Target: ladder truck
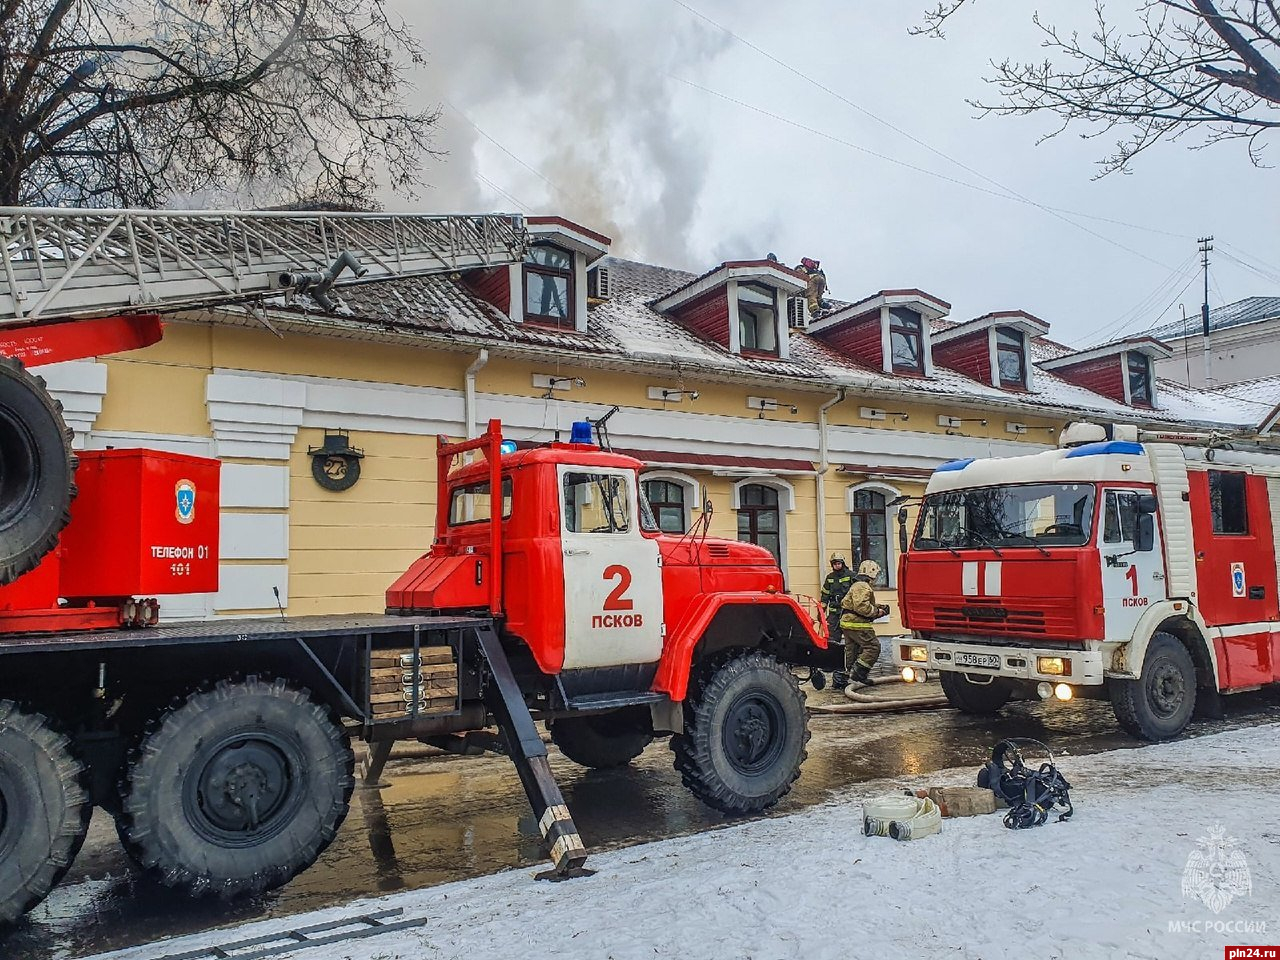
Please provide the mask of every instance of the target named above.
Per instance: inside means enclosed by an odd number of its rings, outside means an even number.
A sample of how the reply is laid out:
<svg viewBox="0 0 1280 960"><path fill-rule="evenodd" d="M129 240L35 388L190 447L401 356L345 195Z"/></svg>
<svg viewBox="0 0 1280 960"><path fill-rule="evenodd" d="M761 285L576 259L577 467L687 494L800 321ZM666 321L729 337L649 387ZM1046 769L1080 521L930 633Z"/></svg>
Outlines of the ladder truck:
<svg viewBox="0 0 1280 960"><path fill-rule="evenodd" d="M1280 682L1280 586L1276 550L1280 520L1280 450L1260 437L1141 433L1133 427L1075 423L1063 432L1059 449L1023 457L957 461L940 466L929 481L910 544L901 513L903 617L912 635L894 643L894 657L906 680L938 675L949 702L970 714L993 714L1013 699L1109 698L1121 727L1146 740L1168 740L1183 732L1195 711L1219 716L1222 696Z"/></svg>
<svg viewBox="0 0 1280 960"><path fill-rule="evenodd" d="M162 312L302 291L328 310L346 269L365 279L443 273L519 261L527 241L520 217L353 214L52 210L0 209L4 277L0 277L0 925L16 921L58 884L84 840L94 805L114 817L124 849L140 868L179 890L228 897L279 887L316 860L344 821L356 776L351 738L370 744L365 782L376 784L395 740L413 739L463 754L486 748L510 757L536 817L556 878L585 874L586 850L554 778L538 722L569 759L592 768L627 764L655 738L669 737L681 780L700 800L730 815L754 814L778 802L798 776L809 734L803 696L790 665L823 665L830 657L824 625L786 591L777 563L763 547L707 537L705 523L682 537L660 532L639 489L640 462L597 445L589 423L577 424L571 441L518 450L494 420L476 440L438 439L435 543L387 590L385 614L161 622L155 596L217 588L219 465L216 460L141 450L74 451L57 403L27 367L141 347L160 339Z"/></svg>

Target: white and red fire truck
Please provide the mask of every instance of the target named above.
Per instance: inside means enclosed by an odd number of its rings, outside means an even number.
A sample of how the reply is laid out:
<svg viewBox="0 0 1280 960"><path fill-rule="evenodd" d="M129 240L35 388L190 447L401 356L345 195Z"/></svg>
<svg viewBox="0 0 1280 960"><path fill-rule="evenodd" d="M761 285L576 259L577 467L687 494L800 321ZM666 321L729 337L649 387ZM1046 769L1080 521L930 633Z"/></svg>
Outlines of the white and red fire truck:
<svg viewBox="0 0 1280 960"><path fill-rule="evenodd" d="M0 211L0 568L0 925L14 920L46 895L74 861L96 804L114 817L126 850L142 869L180 890L229 896L277 887L311 864L332 840L347 811L354 780L352 736L371 744L365 780L375 785L394 741L413 738L456 752L496 749L513 760L558 876L580 871L587 854L554 778L535 721L543 721L565 756L588 767L626 764L654 739L668 736L684 783L706 804L735 815L764 810L790 791L809 737L804 699L789 664L819 664L830 654L821 623L788 593L771 553L755 545L709 538L704 523L682 537L660 532L639 489L640 461L599 448L588 424L576 425L572 442L516 451L493 420L481 438L438 444L436 542L387 592L386 614L158 623L156 595L217 589L219 462L140 449L85 452L77 461L58 404L24 367L145 346L163 333L156 310L304 290L324 309L341 269L384 276L433 273L519 261L526 241L521 218L37 210ZM329 271L306 271L309 264L333 261Z"/></svg>
<svg viewBox="0 0 1280 960"><path fill-rule="evenodd" d="M1136 429L1073 423L1063 434L1059 449L1028 456L951 462L938 468L927 485L914 532L899 561L903 619L912 636L895 642L894 655L906 678L938 674L950 703L971 713L994 713L1010 700L1109 696L1120 724L1136 735L1155 741L1178 736L1196 710L1215 713L1221 696L1280 681L1280 621L1276 543L1280 512L1280 454L1251 438L1140 435Z"/></svg>

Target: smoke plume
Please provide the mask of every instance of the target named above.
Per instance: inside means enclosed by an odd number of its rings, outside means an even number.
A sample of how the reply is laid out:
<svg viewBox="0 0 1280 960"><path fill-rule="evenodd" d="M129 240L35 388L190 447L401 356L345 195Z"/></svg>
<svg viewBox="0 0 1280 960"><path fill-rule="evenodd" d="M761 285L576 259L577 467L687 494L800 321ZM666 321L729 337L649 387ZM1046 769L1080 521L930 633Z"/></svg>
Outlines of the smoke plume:
<svg viewBox="0 0 1280 960"><path fill-rule="evenodd" d="M708 172L708 148L687 111L681 117L674 108L681 90L671 75L696 76L731 40L665 0L640 3L593 0L530 0L486 3L433 0L392 0L391 6L411 25L427 54L428 62L410 75L422 104L438 103L442 110L434 145L447 153L443 160L427 159L417 208L443 212L497 209L564 216L613 237L616 255L702 269L707 251L694 254L688 242ZM404 209L405 199L387 196L387 209Z"/></svg>

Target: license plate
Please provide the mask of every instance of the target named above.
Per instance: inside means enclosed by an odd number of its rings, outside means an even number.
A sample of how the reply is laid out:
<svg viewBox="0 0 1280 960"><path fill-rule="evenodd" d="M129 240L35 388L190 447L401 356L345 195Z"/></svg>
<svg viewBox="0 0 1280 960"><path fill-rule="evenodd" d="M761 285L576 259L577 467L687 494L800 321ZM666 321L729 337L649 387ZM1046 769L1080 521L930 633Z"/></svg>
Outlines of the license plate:
<svg viewBox="0 0 1280 960"><path fill-rule="evenodd" d="M958 666L968 666L992 669L999 669L1001 663L999 655L956 652L952 661Z"/></svg>

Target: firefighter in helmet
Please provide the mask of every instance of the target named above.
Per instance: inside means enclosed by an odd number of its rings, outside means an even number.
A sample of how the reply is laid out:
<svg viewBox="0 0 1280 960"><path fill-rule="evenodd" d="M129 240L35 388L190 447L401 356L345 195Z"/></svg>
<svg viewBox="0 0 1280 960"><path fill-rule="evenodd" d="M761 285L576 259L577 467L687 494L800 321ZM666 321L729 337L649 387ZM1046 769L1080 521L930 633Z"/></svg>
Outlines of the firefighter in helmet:
<svg viewBox="0 0 1280 960"><path fill-rule="evenodd" d="M874 585L881 572L880 565L873 560L864 560L860 564L847 593L842 601L840 624L845 650L845 668L851 682L863 685L868 684L868 677L880 654L880 643L872 622L888 614L889 607L876 601Z"/></svg>
<svg viewBox="0 0 1280 960"><path fill-rule="evenodd" d="M820 598L826 617L829 638L834 639L841 635L840 619L841 615L841 603L853 583L853 572L848 568L845 554L838 552L833 552L830 557L831 572L827 576L822 586ZM846 686L848 682L847 674L837 671L833 676L833 684L838 688Z"/></svg>
<svg viewBox="0 0 1280 960"><path fill-rule="evenodd" d="M825 310L827 306L824 296L827 289L827 281L818 261L807 257L802 259L796 270L804 275L807 279L807 285L805 294L810 316L815 317Z"/></svg>

